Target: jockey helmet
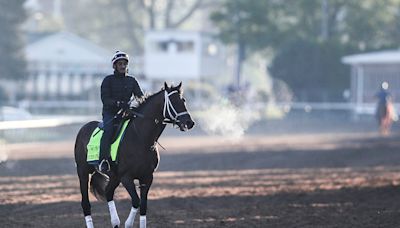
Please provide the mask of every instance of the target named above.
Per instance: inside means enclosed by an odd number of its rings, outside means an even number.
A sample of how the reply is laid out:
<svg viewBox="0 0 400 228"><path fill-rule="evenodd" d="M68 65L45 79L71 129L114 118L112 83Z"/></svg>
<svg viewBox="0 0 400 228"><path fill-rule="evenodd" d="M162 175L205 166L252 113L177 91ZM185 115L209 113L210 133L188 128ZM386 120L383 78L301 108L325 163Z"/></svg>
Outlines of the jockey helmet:
<svg viewBox="0 0 400 228"><path fill-rule="evenodd" d="M120 51L116 51L116 52L113 56L111 61L113 66L115 62L121 59L123 59L127 61L129 64L129 58L128 54L127 54L124 52Z"/></svg>

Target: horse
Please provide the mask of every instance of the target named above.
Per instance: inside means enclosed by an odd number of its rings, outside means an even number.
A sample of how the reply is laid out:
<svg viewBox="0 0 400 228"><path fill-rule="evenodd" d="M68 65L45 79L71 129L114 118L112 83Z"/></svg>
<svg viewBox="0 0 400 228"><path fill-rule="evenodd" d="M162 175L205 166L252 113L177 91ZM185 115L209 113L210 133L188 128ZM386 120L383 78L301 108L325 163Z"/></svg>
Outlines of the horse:
<svg viewBox="0 0 400 228"><path fill-rule="evenodd" d="M390 129L394 120L396 120L396 116L393 104L392 105L391 101L387 101L385 102L379 102L376 109L376 117L378 122L379 128L380 133L383 135L389 135L390 131Z"/></svg>
<svg viewBox="0 0 400 228"><path fill-rule="evenodd" d="M91 208L88 191L89 183L89 174L91 174L90 188L97 198L107 200L110 214L111 225L115 228L120 226L120 222L113 198L115 190L121 182L131 197L132 208L125 223L125 227L133 227L134 220L137 212L140 207L140 228L146 228L147 196L153 180L153 173L156 169L158 165L159 157L157 146L158 139L161 135L167 124L172 124L182 131L186 131L192 129L195 123L187 109L186 104L181 87L182 82L177 86L169 85L164 81L164 87L159 91L145 98L139 104L137 108L137 113L141 113L141 117L132 118L126 128L125 134L120 143L118 151L117 164L111 163L111 170L105 175L97 172L93 165L88 164L86 159L87 153L87 145L92 133L98 125L99 121L92 121L84 125L79 131L76 137L74 153L81 194L81 205L85 219L86 225L89 228L94 227L91 215ZM136 191L134 180L139 180L140 195L140 199Z"/></svg>

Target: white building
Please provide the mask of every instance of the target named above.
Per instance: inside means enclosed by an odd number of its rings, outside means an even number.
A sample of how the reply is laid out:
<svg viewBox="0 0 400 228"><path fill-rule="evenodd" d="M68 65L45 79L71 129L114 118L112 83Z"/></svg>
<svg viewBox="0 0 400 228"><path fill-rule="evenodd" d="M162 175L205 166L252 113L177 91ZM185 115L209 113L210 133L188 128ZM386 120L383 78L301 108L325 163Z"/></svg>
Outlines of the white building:
<svg viewBox="0 0 400 228"><path fill-rule="evenodd" d="M90 42L75 35L65 32L59 32L47 36L29 44L26 48L26 56L28 63L28 68L29 76L26 85L26 92L29 97L34 100L57 100L65 98L72 99L80 97L94 86L98 88L98 84L106 74L112 73L112 69L110 63L110 57L112 53Z"/></svg>
<svg viewBox="0 0 400 228"><path fill-rule="evenodd" d="M144 71L145 77L154 84L158 84L162 81L201 81L219 76L225 71L225 60L223 46L209 34L191 31L164 30L160 31L150 31L146 33L145 40Z"/></svg>
<svg viewBox="0 0 400 228"><path fill-rule="evenodd" d="M354 110L356 114L369 113L374 113L375 107L377 101L375 96L381 85L381 83L385 81L389 83L389 90L393 97L397 110L399 110L400 104L400 50L389 50L383 51L346 56L342 58L342 62L351 66L351 86L350 90L351 98L351 102L355 104Z"/></svg>

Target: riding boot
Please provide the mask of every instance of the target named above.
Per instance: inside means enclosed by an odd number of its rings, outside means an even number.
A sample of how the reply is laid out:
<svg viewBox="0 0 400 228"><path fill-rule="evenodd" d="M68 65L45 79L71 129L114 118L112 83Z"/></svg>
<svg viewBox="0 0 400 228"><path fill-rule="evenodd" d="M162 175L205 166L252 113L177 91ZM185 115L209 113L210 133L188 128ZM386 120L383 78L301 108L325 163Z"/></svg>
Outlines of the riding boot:
<svg viewBox="0 0 400 228"><path fill-rule="evenodd" d="M103 172L109 171L110 167L109 160L111 160L110 157L110 144L109 144L107 139L106 139L103 134L100 145L100 153L99 160L98 171Z"/></svg>
<svg viewBox="0 0 400 228"><path fill-rule="evenodd" d="M110 156L110 152L111 142L113 134L113 115L108 113L103 113L103 124L104 122L103 130L103 134L100 142L100 146L99 165L98 170L102 172L109 171L110 168L109 161L111 161Z"/></svg>
<svg viewBox="0 0 400 228"><path fill-rule="evenodd" d="M99 171L105 173L103 172L109 171L110 167L109 161L111 161L110 156L110 138L108 134L109 134L108 132L104 132L100 143L100 148L99 165L98 169Z"/></svg>

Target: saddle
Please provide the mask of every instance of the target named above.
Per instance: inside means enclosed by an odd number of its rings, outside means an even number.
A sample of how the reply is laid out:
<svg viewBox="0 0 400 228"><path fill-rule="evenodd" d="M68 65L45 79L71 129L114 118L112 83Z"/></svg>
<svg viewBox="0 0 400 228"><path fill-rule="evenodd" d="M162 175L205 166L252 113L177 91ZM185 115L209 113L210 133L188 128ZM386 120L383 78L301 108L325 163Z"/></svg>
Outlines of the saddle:
<svg viewBox="0 0 400 228"><path fill-rule="evenodd" d="M117 138L123 126L123 123L126 121L130 119L133 119L137 117L143 117L143 114L137 112L135 107L132 107L126 110L121 114L116 117L114 122L113 125L113 135L111 139L111 143L113 143ZM102 122L99 122L98 127L100 130L104 130L104 122L100 121Z"/></svg>
<svg viewBox="0 0 400 228"><path fill-rule="evenodd" d="M87 145L87 162L97 161L99 159L100 147L100 143L103 132L98 126L93 132ZM115 125L116 129L114 132L110 150L111 160L116 162L117 158L117 154L120 142L121 142L124 136L125 130L130 120L128 119L129 120L124 120L119 122Z"/></svg>
<svg viewBox="0 0 400 228"><path fill-rule="evenodd" d="M110 150L111 160L115 162L117 159L117 154L120 142L121 142L125 134L125 130L130 121L134 118L138 117L142 117L144 116L140 113L130 109L125 111L122 115L117 117L113 124L113 135L111 141L111 148ZM104 123L100 122L97 128L93 131L89 141L87 145L87 162L96 161L99 159L100 143L103 132L104 127Z"/></svg>
<svg viewBox="0 0 400 228"><path fill-rule="evenodd" d="M126 121L126 119L124 120L120 119L119 121L115 121L115 123L113 123L113 135L111 139L111 143L115 142L115 141L121 130L124 122ZM104 123L102 120L100 123L99 121L98 127L102 132L104 129Z"/></svg>

